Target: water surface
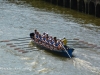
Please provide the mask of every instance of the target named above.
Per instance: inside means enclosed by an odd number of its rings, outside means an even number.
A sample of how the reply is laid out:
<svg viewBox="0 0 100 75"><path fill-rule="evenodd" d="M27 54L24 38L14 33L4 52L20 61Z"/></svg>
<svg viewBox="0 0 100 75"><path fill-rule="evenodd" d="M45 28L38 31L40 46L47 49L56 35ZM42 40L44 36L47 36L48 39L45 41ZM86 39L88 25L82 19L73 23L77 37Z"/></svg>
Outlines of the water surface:
<svg viewBox="0 0 100 75"><path fill-rule="evenodd" d="M30 36L29 35L29 33L34 31L34 29L37 29L40 33L47 32L49 35L56 36L59 38L63 38L63 36L64 36L69 39L77 38L84 41L100 46L100 28L99 24L100 19L80 13L77 12L69 9L56 6L50 4L45 2L41 3L41 1L33 1L31 5L29 3L21 2L16 2L6 1L0 0L0 40L5 40L21 38ZM15 49L6 44L13 43L19 43L24 46L22 47L26 47L29 45L23 45L26 44L21 42L29 42L29 40L22 41L18 41L14 40L13 41L5 42L0 42L0 74L3 75L48 75L66 75L64 74L71 75L75 75L73 74L80 75L99 75L100 73L100 49L93 48L95 49L90 48L86 49L87 48L75 48L73 55L76 56L71 59L66 58L58 56L53 54L37 48L28 50L29 49L23 48L23 50L30 51L32 52L23 53L18 51L19 50L13 50ZM15 48L19 48L23 46L18 46L20 44L15 44L16 46ZM35 50L40 50L38 51L33 51Z"/></svg>

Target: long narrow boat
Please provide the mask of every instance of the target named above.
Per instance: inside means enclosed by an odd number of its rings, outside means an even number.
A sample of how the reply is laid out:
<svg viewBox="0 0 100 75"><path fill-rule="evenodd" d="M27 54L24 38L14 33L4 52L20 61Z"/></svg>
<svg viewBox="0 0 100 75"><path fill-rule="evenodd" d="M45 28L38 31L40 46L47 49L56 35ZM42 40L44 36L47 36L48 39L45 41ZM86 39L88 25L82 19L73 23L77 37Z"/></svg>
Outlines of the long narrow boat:
<svg viewBox="0 0 100 75"><path fill-rule="evenodd" d="M72 54L74 50L75 49L69 47L66 49L62 44L63 48L63 49L58 50L57 48L53 48L55 47L51 45L46 46L37 42L36 42L33 38L31 42L37 46L38 47L47 51L58 54L65 57L70 58L73 56Z"/></svg>

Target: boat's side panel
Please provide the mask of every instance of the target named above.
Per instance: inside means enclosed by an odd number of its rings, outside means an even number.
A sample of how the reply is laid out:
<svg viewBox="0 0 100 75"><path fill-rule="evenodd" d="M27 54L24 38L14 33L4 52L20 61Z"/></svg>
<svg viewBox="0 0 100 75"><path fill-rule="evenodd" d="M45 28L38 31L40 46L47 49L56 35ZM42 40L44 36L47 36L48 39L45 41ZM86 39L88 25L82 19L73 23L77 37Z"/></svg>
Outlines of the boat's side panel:
<svg viewBox="0 0 100 75"><path fill-rule="evenodd" d="M69 57L69 54L71 58L72 56L72 52L75 50L72 48L70 48L65 51L66 50L50 50L50 49L39 44L34 41L33 42L34 44L40 48L44 49L53 53L56 53L63 56L68 57ZM66 51L67 51L67 52L66 53Z"/></svg>
<svg viewBox="0 0 100 75"><path fill-rule="evenodd" d="M72 54L74 50L75 49L71 48L63 52L63 55L67 57L70 57L68 56L72 57ZM67 51L67 52L66 53L66 51Z"/></svg>

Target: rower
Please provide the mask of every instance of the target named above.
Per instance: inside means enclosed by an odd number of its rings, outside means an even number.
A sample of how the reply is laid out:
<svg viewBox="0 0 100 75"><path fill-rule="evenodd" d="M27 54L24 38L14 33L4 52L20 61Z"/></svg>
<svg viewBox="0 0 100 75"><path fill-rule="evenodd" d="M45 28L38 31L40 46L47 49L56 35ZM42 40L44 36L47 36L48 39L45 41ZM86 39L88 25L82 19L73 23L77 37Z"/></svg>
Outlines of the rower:
<svg viewBox="0 0 100 75"><path fill-rule="evenodd" d="M34 35L36 35L34 33L30 33L30 38L33 39L34 39Z"/></svg>
<svg viewBox="0 0 100 75"><path fill-rule="evenodd" d="M31 39L35 39L35 36L37 32L37 30L33 30L35 31L32 33L30 33L30 37Z"/></svg>

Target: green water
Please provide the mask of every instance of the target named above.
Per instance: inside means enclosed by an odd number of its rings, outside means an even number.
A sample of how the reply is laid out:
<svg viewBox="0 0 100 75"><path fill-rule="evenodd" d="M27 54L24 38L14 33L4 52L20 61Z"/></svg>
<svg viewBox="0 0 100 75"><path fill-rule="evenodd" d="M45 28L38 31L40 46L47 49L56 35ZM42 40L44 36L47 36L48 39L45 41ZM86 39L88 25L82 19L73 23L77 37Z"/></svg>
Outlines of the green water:
<svg viewBox="0 0 100 75"><path fill-rule="evenodd" d="M69 14L70 15L74 18L74 22L77 22L81 24L86 24L91 23L95 25L100 26L100 18L97 18L91 15L89 15L76 11L69 8L66 8L55 5L52 4L44 1L42 0L24 0L26 4L27 3L30 4L34 7L39 8L39 9L48 11L57 13L58 14L64 14L64 16Z"/></svg>

